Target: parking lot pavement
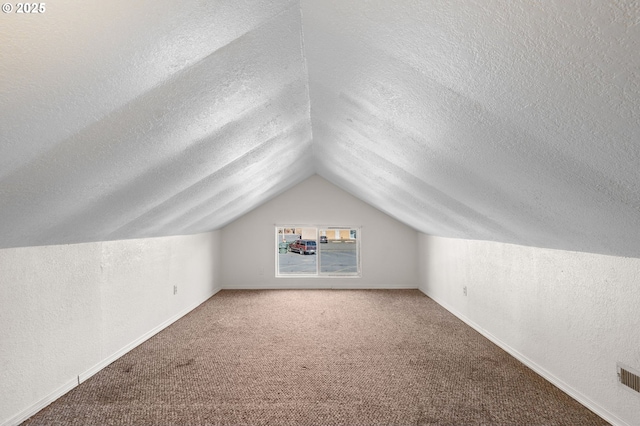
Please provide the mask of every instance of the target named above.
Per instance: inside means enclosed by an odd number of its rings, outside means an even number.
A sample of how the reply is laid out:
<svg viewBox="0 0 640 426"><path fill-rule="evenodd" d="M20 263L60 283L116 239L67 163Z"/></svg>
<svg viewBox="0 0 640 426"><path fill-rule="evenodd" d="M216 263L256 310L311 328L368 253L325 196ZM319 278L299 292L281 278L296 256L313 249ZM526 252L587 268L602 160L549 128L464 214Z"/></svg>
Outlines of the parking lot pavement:
<svg viewBox="0 0 640 426"><path fill-rule="evenodd" d="M316 266L317 256L313 255L301 255L297 253L288 252L286 253L279 253L279 274L316 274Z"/></svg>
<svg viewBox="0 0 640 426"><path fill-rule="evenodd" d="M320 272L325 273L357 273L357 259L355 250L333 250L331 251L321 251L320 256Z"/></svg>
<svg viewBox="0 0 640 426"><path fill-rule="evenodd" d="M320 273L358 273L356 246L354 243L328 243L320 245L319 250L319 255L302 255L290 252L278 254L279 258L279 274L315 274L316 270L316 262L320 260Z"/></svg>

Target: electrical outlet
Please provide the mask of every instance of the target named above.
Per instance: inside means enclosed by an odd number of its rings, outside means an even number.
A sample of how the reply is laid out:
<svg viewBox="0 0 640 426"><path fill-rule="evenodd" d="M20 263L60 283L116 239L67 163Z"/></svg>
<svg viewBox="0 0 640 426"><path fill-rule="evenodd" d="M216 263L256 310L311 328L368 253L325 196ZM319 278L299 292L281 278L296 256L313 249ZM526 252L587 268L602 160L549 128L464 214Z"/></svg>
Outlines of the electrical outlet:
<svg viewBox="0 0 640 426"><path fill-rule="evenodd" d="M463 288L463 292L464 296L467 296L467 288L465 285Z"/></svg>
<svg viewBox="0 0 640 426"><path fill-rule="evenodd" d="M173 288L173 294L176 295L178 290L177 287L177 285L174 285Z"/></svg>

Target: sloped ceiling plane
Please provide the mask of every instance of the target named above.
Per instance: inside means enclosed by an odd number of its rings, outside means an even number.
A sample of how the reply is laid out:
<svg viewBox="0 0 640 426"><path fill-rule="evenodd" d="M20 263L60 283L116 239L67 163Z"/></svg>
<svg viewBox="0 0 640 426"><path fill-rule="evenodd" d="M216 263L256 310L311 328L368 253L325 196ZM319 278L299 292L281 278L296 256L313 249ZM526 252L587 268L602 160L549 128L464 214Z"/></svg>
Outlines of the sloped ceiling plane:
<svg viewBox="0 0 640 426"><path fill-rule="evenodd" d="M387 1L324 0L63 1L49 2L41 13L1 13L0 22L0 248L190 234L218 229L316 173L414 229L428 234L635 257L640 256L640 5L634 1L531 0Z"/></svg>

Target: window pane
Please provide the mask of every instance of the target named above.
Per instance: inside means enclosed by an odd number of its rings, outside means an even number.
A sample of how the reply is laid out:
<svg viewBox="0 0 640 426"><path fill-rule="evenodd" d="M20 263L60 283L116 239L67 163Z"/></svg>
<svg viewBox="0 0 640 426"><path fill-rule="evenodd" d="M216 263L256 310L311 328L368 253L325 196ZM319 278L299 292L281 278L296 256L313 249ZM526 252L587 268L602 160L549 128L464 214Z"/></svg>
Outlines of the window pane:
<svg viewBox="0 0 640 426"><path fill-rule="evenodd" d="M356 238L357 233L355 229L319 229L320 243L318 249L319 253L320 271L321 274L343 275L355 275L359 273L358 250L358 242Z"/></svg>
<svg viewBox="0 0 640 426"><path fill-rule="evenodd" d="M317 232L316 228L304 227L278 227L276 234L276 242L278 261L278 275L317 275L316 236Z"/></svg>

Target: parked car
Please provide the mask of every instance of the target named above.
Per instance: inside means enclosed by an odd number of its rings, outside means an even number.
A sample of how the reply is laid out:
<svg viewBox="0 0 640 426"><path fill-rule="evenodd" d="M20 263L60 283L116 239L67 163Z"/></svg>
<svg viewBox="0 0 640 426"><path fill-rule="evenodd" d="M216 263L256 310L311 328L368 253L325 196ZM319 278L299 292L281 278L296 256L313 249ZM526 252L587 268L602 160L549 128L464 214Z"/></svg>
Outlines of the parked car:
<svg viewBox="0 0 640 426"><path fill-rule="evenodd" d="M289 244L288 250L291 252L296 252L303 255L306 254L315 254L317 246L315 240L305 240L299 239Z"/></svg>
<svg viewBox="0 0 640 426"><path fill-rule="evenodd" d="M328 241L326 236L320 236L320 243L327 243Z"/></svg>

